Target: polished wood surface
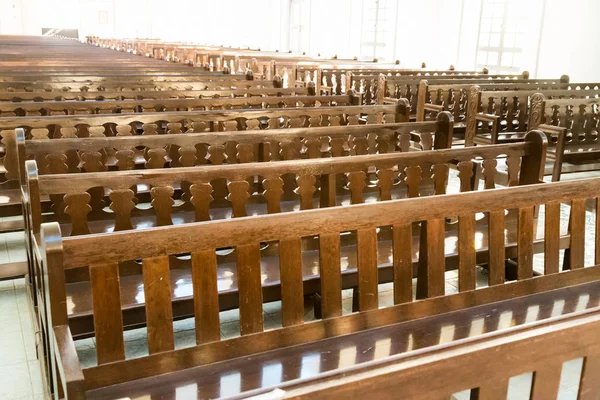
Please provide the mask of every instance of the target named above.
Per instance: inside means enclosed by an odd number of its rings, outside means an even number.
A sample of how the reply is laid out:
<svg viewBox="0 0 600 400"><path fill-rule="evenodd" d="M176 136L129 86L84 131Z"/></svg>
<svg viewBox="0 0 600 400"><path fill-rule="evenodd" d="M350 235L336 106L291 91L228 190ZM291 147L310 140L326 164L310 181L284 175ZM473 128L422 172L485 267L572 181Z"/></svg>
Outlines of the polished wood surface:
<svg viewBox="0 0 600 400"><path fill-rule="evenodd" d="M23 212L29 263L27 275L43 379L55 398L187 398L269 396L291 398L361 396L441 398L470 387L472 398L506 398L510 373L534 371L531 392L534 399L557 397L563 361L584 356L579 397L595 397L600 391L593 378L600 369L598 343L600 235L590 240L590 227L600 233L597 209L600 179L542 184L548 142L542 131L526 131L540 125L556 144L557 153L569 155L568 131L594 139L595 111L598 83L571 84L566 74L559 79L529 79L529 73L497 75L482 71L407 69L400 65L273 52L139 39L106 40L90 36L86 45L62 39L0 36L0 114L1 215ZM78 339L93 337L92 363L75 349ZM142 328L141 354L131 352L128 329ZM555 101L553 115L540 122L540 94L546 94L545 102ZM224 310L240 316L232 334L225 332ZM472 136L489 138L502 145L470 146ZM280 305L280 319L264 313L276 300ZM190 343L177 329L179 323L190 323ZM458 291L447 288L447 270L456 276ZM579 155L587 161L594 159L592 142ZM466 142L454 141L455 126Z"/></svg>
<svg viewBox="0 0 600 400"><path fill-rule="evenodd" d="M247 307L245 321L241 323L241 337L155 354L145 357L105 364L83 370L87 389L96 388L227 359L355 332L368 326L374 329L384 322L374 316L399 307L418 307L422 302L418 301L379 310L361 311L355 314L339 317L339 274L332 269L325 274L324 269L340 263L333 255L339 253L336 249L340 242L340 232L356 230L360 232L378 227L427 221L432 236L437 236L436 220L442 220L450 215L505 210L504 198L511 198L511 208L519 209L518 250L517 262L519 269L516 283L491 286L487 289L467 290L456 296L480 294L479 300L484 304L498 298L507 299L522 291L533 294L543 287L554 288L595 279L596 267L571 270L538 278L532 278L530 260L531 256L530 211L535 206L549 202L562 202L594 197L599 191L600 179L578 181L488 190L477 192L399 200L335 208L206 222L170 227L165 227L59 239L60 231L56 224L43 226L43 244L51 240L53 258L46 268L64 270L82 266L121 262L136 259L150 259L194 251L235 246L246 254L237 257L238 269L242 260L248 260L248 266L257 265L257 259L251 260L258 250L259 244L291 237L320 236L321 298L324 320L262 332L262 315L256 317L254 304L239 299L241 306ZM430 302L451 300L452 296L444 296L436 290L436 283L445 271L429 267L425 277L429 290L424 293ZM48 281L51 298L63 305L56 310L60 313L59 321L69 319L66 297L52 296L56 284L64 294L64 281ZM258 283L249 278L237 282L247 287L241 291L255 290ZM363 318L371 323L367 325L346 324L352 318ZM439 257L432 246L427 257L437 266ZM168 242L161 240L168 231L180 240ZM298 223L305 215L311 215L313 223L309 225ZM360 262L361 270L377 268L374 263ZM159 309L146 304L147 314L153 315ZM203 347L211 346L211 357L202 351ZM456 297L462 308L469 303ZM359 283L359 289L369 287ZM436 307L437 313L444 309Z"/></svg>
<svg viewBox="0 0 600 400"><path fill-rule="evenodd" d="M552 171L552 181L558 181L563 173L594 170L598 168L599 150L597 143L598 125L597 107L600 103L600 99L592 98L548 99L543 92L535 94L532 98L532 107L530 125L543 130L547 133L553 145L550 148L549 155L554 161L554 167Z"/></svg>
<svg viewBox="0 0 600 400"><path fill-rule="evenodd" d="M442 346L450 346L457 342L476 339L491 333L496 334L584 312L597 312L600 306L599 283L590 283L501 302L438 315L371 330L347 336L329 339L268 353L208 366L195 368L159 378L145 379L91 392L89 398L94 399L109 399L127 392L132 400L140 399L146 396L176 399L183 391L191 397L212 398L255 394L279 387L287 391L286 386L298 387L297 380L308 382L326 373L347 371L365 364L380 363L400 357L409 357L419 351Z"/></svg>

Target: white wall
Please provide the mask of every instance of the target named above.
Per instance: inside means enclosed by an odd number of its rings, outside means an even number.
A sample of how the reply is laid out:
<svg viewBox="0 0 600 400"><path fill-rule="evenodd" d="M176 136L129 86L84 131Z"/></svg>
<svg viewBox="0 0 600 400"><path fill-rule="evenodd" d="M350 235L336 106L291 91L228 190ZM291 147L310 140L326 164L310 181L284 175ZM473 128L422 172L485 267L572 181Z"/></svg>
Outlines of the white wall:
<svg viewBox="0 0 600 400"><path fill-rule="evenodd" d="M539 57L538 76L555 76L566 73L570 76L571 82L600 82L600 25L597 20L600 15L600 0L571 0L567 5L561 0L547 0Z"/></svg>
<svg viewBox="0 0 600 400"><path fill-rule="evenodd" d="M259 48L269 50L304 52L316 56L330 57L372 59L373 54L361 46L366 26L365 10L371 0L231 0L227 1L165 0L0 0L0 34L40 34L42 27L78 28L81 36L92 34L104 37L141 37L219 45ZM423 61L430 68L446 68L452 64L458 69L474 69L481 0L381 0L388 11L383 17L386 21L385 47L377 56L390 63L399 58L403 67L419 67ZM563 0L547 0L542 22L541 0L512 0L510 12L526 13L532 38L526 44L522 66L537 77L556 77L568 72L572 81L600 81L600 26L597 22L600 11L600 0L571 0L566 7ZM541 41L536 37L541 30Z"/></svg>

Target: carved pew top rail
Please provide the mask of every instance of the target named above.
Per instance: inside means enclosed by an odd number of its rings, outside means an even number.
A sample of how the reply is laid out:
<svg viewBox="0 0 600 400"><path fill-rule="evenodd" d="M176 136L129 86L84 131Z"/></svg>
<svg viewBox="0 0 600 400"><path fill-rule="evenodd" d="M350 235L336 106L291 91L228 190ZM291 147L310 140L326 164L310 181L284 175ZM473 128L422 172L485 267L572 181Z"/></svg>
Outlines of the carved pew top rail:
<svg viewBox="0 0 600 400"><path fill-rule="evenodd" d="M408 120L408 106L400 100L396 105L360 106L314 107L232 110L218 110L178 112L87 115L33 117L12 117L0 118L0 129L30 128L32 138L43 139L49 137L50 127L61 127L53 130L51 137L99 136L130 135L135 133L132 123L142 124L142 134L197 132L231 130L259 129L266 124L271 128L314 126L358 125L360 123L404 122ZM111 123L116 125L116 133L110 127ZM168 124L164 130L163 122Z"/></svg>
<svg viewBox="0 0 600 400"><path fill-rule="evenodd" d="M59 82L55 83L23 82L0 82L0 91L31 91L38 90L58 92L75 92L93 90L101 91L128 90L138 91L143 90L195 90L239 88L259 88L280 87L277 80L250 80L243 78L235 80L213 80L183 81L179 82L175 81L145 82L125 81L121 82L115 81L99 82L95 82L91 84L86 82Z"/></svg>
<svg viewBox="0 0 600 400"><path fill-rule="evenodd" d="M142 99L198 98L230 97L273 96L298 95L314 95L314 88L310 87L300 87L296 88L242 88L223 90L180 90L140 91L95 91L73 92L50 92L40 91L28 92L24 91L10 92L4 92L0 91L0 102L8 101L12 102L25 101L34 101L38 102L51 100L56 101L70 101L101 100L108 99L113 100Z"/></svg>
<svg viewBox="0 0 600 400"><path fill-rule="evenodd" d="M474 84L482 84L498 85L498 89L503 86L507 89L514 88L518 83L518 87L532 82L537 83L550 81L554 83L554 80L531 80L522 76L508 75L486 75L485 74L476 76L470 75L462 75L449 77L443 76L424 77L422 76L348 76L344 82L347 87L359 92L365 93L364 104L382 104L386 98L406 98L410 101L414 111L418 110L418 98L421 88L427 88L427 86L436 86L438 91L443 88L437 85L448 85L454 88L461 88L465 89ZM429 92L434 92L433 88ZM428 98L432 96L428 94Z"/></svg>
<svg viewBox="0 0 600 400"><path fill-rule="evenodd" d="M53 101L49 102L0 102L0 116L4 117L13 116L37 116L88 114L102 114L136 112L161 112L166 110L181 111L191 111L223 109L278 108L295 107L349 105L360 105L360 98L351 94L336 96L283 96L232 98L180 99L114 100L107 100L97 101L93 100L60 102Z"/></svg>
<svg viewBox="0 0 600 400"><path fill-rule="evenodd" d="M598 129L598 115L600 104L600 98L580 98L579 96L574 98L549 99L545 92L534 94L531 98L531 107L530 126L535 127L544 124L562 127L572 130L575 135L579 135L583 133L588 134ZM577 94L580 91L572 91Z"/></svg>
<svg viewBox="0 0 600 400"><path fill-rule="evenodd" d="M142 135L109 137L63 138L59 141L39 140L26 140L22 129L4 131L2 142L5 146L4 166L7 181L18 179L19 171L22 175L21 180L25 185L25 159L30 158L37 160L40 174L81 172L80 164L90 156L110 149L111 157L104 155L95 159L100 170L115 168L124 170L142 166L146 168L161 168L167 164L171 166L189 166L207 164L235 163L244 161L251 155L254 161L262 161L253 150L240 148L245 145L269 143L278 145L272 151L265 149L264 157L268 160L311 158L334 155L383 153L397 151L408 151L417 134L420 145L424 150L449 148L452 142L453 128L450 116L441 112L436 122L431 121L417 123L413 122L308 128L293 128L259 131L241 131L210 133L190 133L183 135ZM147 149L142 160L137 154L140 147ZM367 141L368 135L375 135L375 143ZM319 148L318 143L330 143L326 149ZM92 166L84 161L85 170L89 170ZM165 151L171 147L176 147L173 153ZM343 147L348 143L348 151Z"/></svg>
<svg viewBox="0 0 600 400"><path fill-rule="evenodd" d="M446 184L449 164L458 163L461 191L471 190L472 160L476 158L483 160L486 189L496 187L496 157L508 156L508 185L525 184L538 181L540 165L540 145L533 136L531 141L516 144L429 151L407 152L260 163L248 163L221 165L217 168L206 166L106 172L90 172L82 174L60 174L38 175L35 161L26 161L27 184L31 204L39 205L41 196L61 195L66 205L57 203L53 207L60 220L65 220L64 213L69 215L72 226L71 235L90 234L95 228L90 228L88 215L93 209L102 214L101 218L115 224L115 230L132 229L131 206L128 213L105 215L97 205L90 206L92 198L86 192L92 188L103 188L103 192L110 193L111 210L120 210L136 197L131 187L142 185L152 188L153 210L146 210L157 217L157 225L170 225L174 223L171 217L174 191L181 186L186 193L181 198L183 202L180 210L195 210L195 221L221 217L210 216L209 205L213 200L220 205L225 198L232 203L222 206L231 210L233 217L248 216L249 198L267 205L266 210L255 210L250 213L277 213L288 210L292 203L282 208L283 184L292 185L286 191L296 192L294 201L303 209L313 208L316 178L323 176L347 176L348 182L346 189L352 204L362 203L367 189L365 171L376 171L379 202L392 199L392 191L400 188L399 184L405 185L406 190L393 196L414 197L428 193L442 194L446 192ZM336 193L331 194L321 186L321 205L337 206ZM38 206L32 213L32 230L37 233L42 217ZM265 178L260 184L265 191L256 193L249 185L257 175ZM399 134L399 140L411 133L404 131ZM218 182L228 182L226 187L220 187ZM291 181L285 177L291 175L295 178ZM519 168L532 170L520 172Z"/></svg>
<svg viewBox="0 0 600 400"><path fill-rule="evenodd" d="M49 303L51 311L50 325L54 330L59 360L67 363L67 390L84 391L258 353L340 336L405 321L416 315L423 316L434 314L441 310L452 311L598 279L598 267L576 268L566 272L533 279L531 245L534 207L545 204L556 205L562 202L581 203L600 194L600 179L584 180L410 199L228 220L69 238L62 238L58 224L43 225L42 238ZM466 260L458 274L469 276L474 285L455 295L444 296L444 254L432 248L428 251L427 278L429 289L426 301L417 303L399 296L394 306L379 309L377 299L378 285L376 228L392 226L397 233L395 252L401 266L410 242L402 239L414 223L428 221L427 239L444 241L442 223L446 217L460 216L459 225L468 232L476 213L505 213L508 198L510 209L518 209L522 233L519 237L518 281L474 290L475 268L474 246L471 240L460 250ZM118 263L142 259L144 277L153 282L168 272L169 256L191 253L192 263L198 271L214 271L216 262L215 250L234 246L239 253L237 262L245 271L239 280L241 337L224 340L220 339L217 288L212 277L204 273L197 274L192 284L198 289L195 300L196 346L174 350L172 319L171 303L169 287L159 289L144 284L145 297L154 299L146 305L149 328L148 340L149 356L126 360L123 341L123 325L119 292ZM113 301L94 304L98 366L80 369L68 325L68 315L64 276L66 269L89 267L92 283L92 295L115 293ZM282 287L284 328L264 331L260 263L260 243L278 242L282 252L289 252L289 258L282 259L281 270L290 272L288 286ZM301 276L300 238L320 237L320 261L323 319L304 324ZM360 252L358 266L362 278L358 280L359 312L343 316L339 252L340 232L357 231L358 243L365 253ZM393 284L396 292L412 285L412 275L397 275Z"/></svg>
<svg viewBox="0 0 600 400"><path fill-rule="evenodd" d="M472 103L473 110L476 114L481 106L477 101L473 102L469 102L470 98L476 98L480 95L471 90L474 85L478 88L473 90L488 92L486 91L548 90L563 90L568 88L568 77L564 76L559 80L542 79L499 81L492 82L469 80L462 80L451 82L436 81L430 84L426 79L420 82L418 91L417 108L417 120L424 120L426 111L432 111L437 112L442 110L452 112L456 122L465 123L468 113L472 109L468 109L470 103Z"/></svg>
<svg viewBox="0 0 600 400"><path fill-rule="evenodd" d="M469 143L474 140L483 143L497 143L507 140L518 140L529 129L528 124L530 117L530 105L534 94L539 93L539 89L497 90L490 90L489 86L483 84L483 87L475 86L469 89L468 98L469 102L479 103L479 109L469 108L466 117L466 124L468 128L466 134ZM565 89L544 89L543 93L547 99L563 99L586 98L597 99L600 95L600 89L580 89L584 87L594 87L594 84L576 83ZM481 133L490 135L489 141ZM472 129L477 130L472 133Z"/></svg>
<svg viewBox="0 0 600 400"><path fill-rule="evenodd" d="M563 173L590 171L598 170L598 160L600 160L600 148L598 140L600 129L600 98L546 99L544 94L536 93L531 98L530 126L534 126L548 134L549 141L556 145L551 148L551 156L554 160L554 167L552 171L552 181L559 181Z"/></svg>
<svg viewBox="0 0 600 400"><path fill-rule="evenodd" d="M125 69L121 72L112 70L107 73L98 72L89 70L78 72L58 72L50 74L38 73L14 73L9 75L9 72L0 70L0 82L37 83L80 83L97 84L115 81L117 84L121 82L129 83L142 82L176 82L201 81L205 80L212 81L222 81L246 79L252 79L252 75L246 76L233 75L222 72L212 72L208 71L196 72L163 72L157 73L153 72L139 73L134 70Z"/></svg>

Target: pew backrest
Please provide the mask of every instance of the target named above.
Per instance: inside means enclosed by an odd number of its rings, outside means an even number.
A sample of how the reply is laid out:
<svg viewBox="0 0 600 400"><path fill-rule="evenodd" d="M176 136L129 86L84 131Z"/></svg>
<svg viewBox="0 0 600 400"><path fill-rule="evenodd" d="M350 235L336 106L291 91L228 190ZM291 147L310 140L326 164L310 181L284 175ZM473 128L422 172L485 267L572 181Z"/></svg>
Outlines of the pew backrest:
<svg viewBox="0 0 600 400"><path fill-rule="evenodd" d="M51 101L47 102L20 102L0 103L0 117L28 116L72 115L79 114L100 114L146 112L215 110L224 109L278 108L311 106L360 105L360 97L352 94L341 96L283 96L231 98L199 99L172 99L120 100L103 100L99 101L93 100L62 102Z"/></svg>
<svg viewBox="0 0 600 400"><path fill-rule="evenodd" d="M42 91L26 92L22 91L14 92L4 92L0 91L0 101L20 102L33 101L39 102L48 101L74 101L97 100L158 99L211 98L217 97L230 98L261 96L315 95L314 87L309 86L300 88L257 88L243 89L243 88L223 90L171 90L149 91L96 91L74 92L48 92Z"/></svg>
<svg viewBox="0 0 600 400"><path fill-rule="evenodd" d="M248 163L223 165L218 168L203 166L192 168L176 168L71 174L38 175L35 161L26 161L27 183L32 211L32 229L36 234L41 222L41 196L49 196L54 202L53 208L58 220L71 220L71 235L91 234L87 214L100 213L115 222L115 230L132 229L131 213L139 213L135 208L135 193L131 188L142 184L152 189L152 212L156 217L156 225L171 225L174 199L180 199L179 209L195 210L195 221L210 220L209 209L211 204L220 204L230 209L233 217L247 216L249 199L266 204L266 213L281 213L283 196L292 200L301 209L313 209L313 198L318 189L321 207L338 206L338 177L343 178L341 189L349 195L351 204L363 203L367 192L376 188L378 201L387 201L398 195L414 197L446 193L449 165L458 164L461 191L472 191L473 159L479 159L483 166L484 187L489 190L496 187L496 158L507 156L508 186L537 183L545 160L545 136L538 132L531 132L525 142L515 144L465 148L287 161L272 163ZM104 215L104 193L109 193L110 209L119 211L111 215ZM375 188L369 189L370 180L375 180ZM396 189L402 189L401 194L392 194ZM93 187L95 195L88 193ZM401 137L410 134L402 131Z"/></svg>

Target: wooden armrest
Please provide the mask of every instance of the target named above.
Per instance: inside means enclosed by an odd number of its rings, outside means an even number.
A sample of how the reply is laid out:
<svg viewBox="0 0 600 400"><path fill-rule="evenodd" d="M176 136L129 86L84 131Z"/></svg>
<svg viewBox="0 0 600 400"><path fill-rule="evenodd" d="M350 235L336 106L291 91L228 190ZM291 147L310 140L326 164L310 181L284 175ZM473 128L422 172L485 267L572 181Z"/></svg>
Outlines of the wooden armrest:
<svg viewBox="0 0 600 400"><path fill-rule="evenodd" d="M57 363L57 370L61 377L65 394L67 399L81 399L85 398L84 376L82 371L73 339L68 325L59 325L54 328L54 345L56 350L55 355Z"/></svg>
<svg viewBox="0 0 600 400"><path fill-rule="evenodd" d="M563 133L564 132L566 132L567 128L552 125L544 124L540 124L537 129L543 131L541 132L552 134L559 135Z"/></svg>
<svg viewBox="0 0 600 400"><path fill-rule="evenodd" d="M499 121L499 116L491 114L479 113L477 113L475 118L477 119L475 120L486 122L495 122Z"/></svg>
<svg viewBox="0 0 600 400"><path fill-rule="evenodd" d="M398 103L398 99L390 97L384 97L383 100L383 104L396 104Z"/></svg>
<svg viewBox="0 0 600 400"><path fill-rule="evenodd" d="M425 104L424 107L425 110L441 112L444 111L443 106L441 105L429 104Z"/></svg>

